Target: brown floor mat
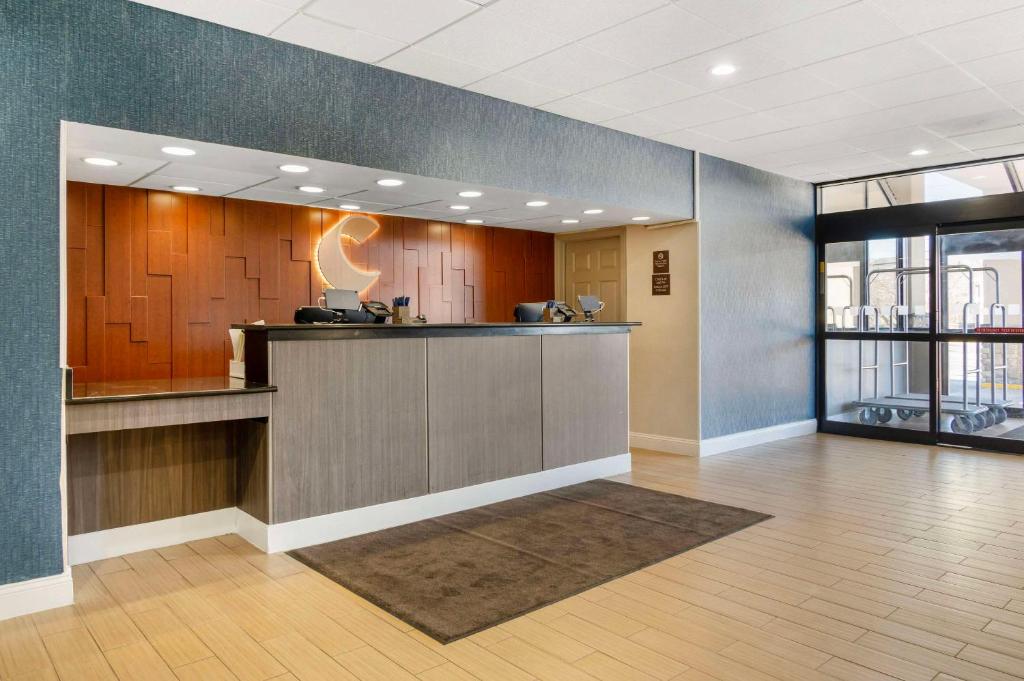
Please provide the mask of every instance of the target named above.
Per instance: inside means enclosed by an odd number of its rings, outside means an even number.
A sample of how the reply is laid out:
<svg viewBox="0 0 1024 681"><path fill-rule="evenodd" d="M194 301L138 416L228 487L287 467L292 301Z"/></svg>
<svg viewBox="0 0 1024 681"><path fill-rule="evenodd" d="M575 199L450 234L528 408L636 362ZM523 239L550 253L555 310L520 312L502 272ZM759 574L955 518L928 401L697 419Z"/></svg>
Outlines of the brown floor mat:
<svg viewBox="0 0 1024 681"><path fill-rule="evenodd" d="M293 557L445 644L770 518L765 514L605 480L597 480L290 552Z"/></svg>

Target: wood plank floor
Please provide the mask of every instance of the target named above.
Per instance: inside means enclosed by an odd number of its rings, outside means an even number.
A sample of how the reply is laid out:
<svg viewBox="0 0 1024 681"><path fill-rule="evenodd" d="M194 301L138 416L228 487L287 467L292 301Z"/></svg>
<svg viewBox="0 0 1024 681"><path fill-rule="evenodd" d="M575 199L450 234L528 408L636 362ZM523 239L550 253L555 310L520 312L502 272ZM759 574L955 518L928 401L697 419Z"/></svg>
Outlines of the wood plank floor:
<svg viewBox="0 0 1024 681"><path fill-rule="evenodd" d="M209 681L230 680L503 681L596 679L600 681L813 681L831 679L850 681L1007 681L1024 678L1024 458L819 435L755 447L701 460L638 450L630 480L635 484L771 513L774 519L445 647L283 555L264 556L234 535L104 561L75 568L75 606L0 623L0 677L3 681L99 679Z"/></svg>

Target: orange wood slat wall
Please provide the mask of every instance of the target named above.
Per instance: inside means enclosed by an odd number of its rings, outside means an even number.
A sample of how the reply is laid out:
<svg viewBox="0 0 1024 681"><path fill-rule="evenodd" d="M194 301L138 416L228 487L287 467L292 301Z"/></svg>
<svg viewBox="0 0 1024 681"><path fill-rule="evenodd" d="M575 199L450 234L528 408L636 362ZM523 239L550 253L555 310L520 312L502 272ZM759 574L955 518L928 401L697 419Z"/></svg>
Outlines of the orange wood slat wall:
<svg viewBox="0 0 1024 681"><path fill-rule="evenodd" d="M78 381L90 381L225 375L230 354L229 324L265 320L269 323L291 322L296 306L315 304L324 286L311 255L322 233L348 214L342 211L122 187L72 182L67 183L68 258L68 361ZM554 296L553 235L532 231L462 225L377 215L381 228L362 245L348 244L348 256L357 267L382 273L365 297L389 303L394 296L410 295L413 314L424 313L430 322L510 321L516 302L545 300Z"/></svg>

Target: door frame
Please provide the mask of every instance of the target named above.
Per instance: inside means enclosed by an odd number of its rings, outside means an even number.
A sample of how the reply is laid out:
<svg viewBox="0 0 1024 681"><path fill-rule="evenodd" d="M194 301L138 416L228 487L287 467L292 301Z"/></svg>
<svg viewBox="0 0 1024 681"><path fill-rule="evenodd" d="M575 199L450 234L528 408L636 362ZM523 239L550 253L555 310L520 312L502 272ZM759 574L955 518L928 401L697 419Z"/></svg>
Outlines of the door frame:
<svg viewBox="0 0 1024 681"><path fill-rule="evenodd" d="M1024 442L980 435L960 435L941 432L939 408L938 351L942 342L966 340L982 342L978 336L944 333L937 325L941 291L940 277L935 276L939 264L938 237L944 234L1005 228L1007 223L1014 222L1016 227L1024 227L1024 194L1013 193L900 206L885 207L818 215L816 219L816 248L818 275L815 283L816 315L816 398L818 431L892 441L982 449L1024 455ZM912 237L927 236L931 244L931 288L928 332L883 333L827 331L826 325L825 246L829 243ZM860 424L827 420L827 342L832 339L898 341L909 340L929 343L930 421L928 431L873 427ZM1021 336L986 335L983 342L1022 342Z"/></svg>
<svg viewBox="0 0 1024 681"><path fill-rule="evenodd" d="M627 302L627 265L627 225L620 226L555 234L554 251L555 299L573 305L574 301L565 301L565 283L567 244L573 242L618 237L620 254L620 308L623 319L628 319Z"/></svg>

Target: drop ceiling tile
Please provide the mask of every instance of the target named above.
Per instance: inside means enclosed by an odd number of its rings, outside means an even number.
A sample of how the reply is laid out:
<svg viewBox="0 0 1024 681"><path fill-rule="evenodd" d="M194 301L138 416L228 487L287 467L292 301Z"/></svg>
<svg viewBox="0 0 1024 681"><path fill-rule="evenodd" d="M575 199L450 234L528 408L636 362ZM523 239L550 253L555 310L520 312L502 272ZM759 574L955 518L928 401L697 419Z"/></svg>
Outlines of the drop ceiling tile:
<svg viewBox="0 0 1024 681"><path fill-rule="evenodd" d="M220 0L214 3L207 0L135 0L143 4L241 30L265 35L293 15L294 9L277 3L258 0Z"/></svg>
<svg viewBox="0 0 1024 681"><path fill-rule="evenodd" d="M759 113L752 113L729 119L693 127L690 131L728 141L734 141L791 128L793 126L785 121L767 114Z"/></svg>
<svg viewBox="0 0 1024 681"><path fill-rule="evenodd" d="M601 122L601 126L644 137L653 137L659 134L667 132L676 128L676 126L648 117L643 114L630 114Z"/></svg>
<svg viewBox="0 0 1024 681"><path fill-rule="evenodd" d="M403 48L405 43L344 27L302 14L296 14L272 33L271 37L325 52L365 62L375 62Z"/></svg>
<svg viewBox="0 0 1024 681"><path fill-rule="evenodd" d="M198 184L195 180L159 174L153 174L139 180L131 186L145 188L172 191L174 186L200 186L200 191L192 193L203 195L221 196L240 190L243 186L211 181L204 181Z"/></svg>
<svg viewBox="0 0 1024 681"><path fill-rule="evenodd" d="M898 26L910 33L919 33L958 23L1022 5L1021 0L871 0L871 2L892 19Z"/></svg>
<svg viewBox="0 0 1024 681"><path fill-rule="evenodd" d="M557 209L551 205L543 207L531 208L524 206L512 207L504 209L486 211L487 215L494 219L514 221L520 221L549 217L554 217Z"/></svg>
<svg viewBox="0 0 1024 681"><path fill-rule="evenodd" d="M931 48L915 38L909 38L865 49L809 65L804 69L809 73L842 88L854 88L947 66L949 62Z"/></svg>
<svg viewBox="0 0 1024 681"><path fill-rule="evenodd" d="M248 186L273 180L277 176L260 174L231 169L207 166L184 162L172 162L160 169L160 174L200 181L213 181L242 186ZM296 174L296 179L302 176Z"/></svg>
<svg viewBox="0 0 1024 681"><path fill-rule="evenodd" d="M921 34L921 39L955 62L970 61L1020 48L1024 23L1024 7L986 16Z"/></svg>
<svg viewBox="0 0 1024 681"><path fill-rule="evenodd" d="M379 66L434 81L458 87L477 81L490 75L490 71L481 67L422 50L414 46L410 46L378 62Z"/></svg>
<svg viewBox="0 0 1024 681"><path fill-rule="evenodd" d="M345 202L351 200L357 203L361 202L369 202L385 204L394 204L402 206L407 206L425 203L437 200L437 195L417 194L397 188L375 188L344 194L336 195Z"/></svg>
<svg viewBox="0 0 1024 681"><path fill-rule="evenodd" d="M827 140L834 140L883 132L916 124L912 112L904 112L894 109L871 111L806 126L802 129L805 134L819 136Z"/></svg>
<svg viewBox="0 0 1024 681"><path fill-rule="evenodd" d="M632 112L643 110L694 96L700 93L698 89L650 71L647 71L582 92L580 96L597 103L615 107Z"/></svg>
<svg viewBox="0 0 1024 681"><path fill-rule="evenodd" d="M358 202L345 199L333 198L315 202L309 205L325 208L339 209L341 204L351 204L358 205L361 212L376 213L380 213L400 207L392 204L378 203L363 201Z"/></svg>
<svg viewBox="0 0 1024 681"><path fill-rule="evenodd" d="M863 153L855 147L843 142L829 141L760 155L753 158L752 162L773 167L780 167L799 164L819 163L831 159L847 157L857 154Z"/></svg>
<svg viewBox="0 0 1024 681"><path fill-rule="evenodd" d="M571 118L588 122L598 123L609 119L616 118L628 113L626 110L617 108L594 102L579 96L572 96L545 104L539 107L543 110Z"/></svg>
<svg viewBox="0 0 1024 681"><path fill-rule="evenodd" d="M349 0L316 0L302 10L307 14L355 29L405 43L412 43L479 9L476 4L461 0Z"/></svg>
<svg viewBox="0 0 1024 681"><path fill-rule="evenodd" d="M583 45L645 69L654 68L713 48L734 41L734 36L704 20L681 9L675 5L668 5L601 32L582 41Z"/></svg>
<svg viewBox="0 0 1024 681"><path fill-rule="evenodd" d="M363 185L346 183L343 178L328 178L323 175L315 179L299 174L294 175L288 174L261 184L261 188L280 192L291 193L306 198L306 202L310 202L324 198L343 195L363 189ZM319 194L298 191L298 186L321 186L325 191ZM246 186L254 183L248 182L236 182L241 186Z"/></svg>
<svg viewBox="0 0 1024 681"><path fill-rule="evenodd" d="M813 15L833 9L848 2L848 0L815 0L811 2L804 0L759 0L755 2L748 0L675 0L678 5L703 19L720 26L739 36L748 36L801 20Z"/></svg>
<svg viewBox="0 0 1024 681"><path fill-rule="evenodd" d="M858 2L749 38L753 46L773 54L782 59L799 66L820 61L884 43L905 38L907 34L895 26L890 19L872 6L862 2Z"/></svg>
<svg viewBox="0 0 1024 681"><path fill-rule="evenodd" d="M415 206L407 206L383 211L389 214L396 215L427 220L445 221L446 213L437 211L433 211L421 209Z"/></svg>
<svg viewBox="0 0 1024 681"><path fill-rule="evenodd" d="M75 147L67 151L67 179L74 181L121 185L130 184L159 169L165 165L165 161L161 160L108 152L105 147L101 149ZM103 167L86 164L83 158L100 157L117 161L120 165L111 167Z"/></svg>
<svg viewBox="0 0 1024 681"><path fill-rule="evenodd" d="M1024 115L1013 109L1006 108L974 115L933 122L927 125L927 129L937 135L945 137L968 134L1008 127L1024 123Z"/></svg>
<svg viewBox="0 0 1024 681"><path fill-rule="evenodd" d="M528 23L510 9L511 4L499 2L493 6L476 12L420 41L416 47L450 58L479 65L484 68L497 71L506 69L562 46L570 41L564 37Z"/></svg>
<svg viewBox="0 0 1024 681"><path fill-rule="evenodd" d="M1010 127L954 137L953 141L971 150L978 150L1002 146L1024 144L1024 124Z"/></svg>
<svg viewBox="0 0 1024 681"><path fill-rule="evenodd" d="M832 142L835 137L807 128L795 128L761 135L744 140L741 145L746 156L750 158L758 158L762 155L783 152L816 144Z"/></svg>
<svg viewBox="0 0 1024 681"><path fill-rule="evenodd" d="M646 117L672 126L678 129L687 128L703 124L735 117L749 112L747 108L723 98L715 94L706 94L654 108L643 112Z"/></svg>
<svg viewBox="0 0 1024 681"><path fill-rule="evenodd" d="M952 155L962 154L970 151L962 145L946 140L923 140L919 143L912 143L908 141L898 142L890 147L877 149L873 152L891 161L908 164L916 164L925 163L929 165L939 163L934 159L940 159ZM930 151L926 156L911 156L909 152L917 148L922 148Z"/></svg>
<svg viewBox="0 0 1024 681"><path fill-rule="evenodd" d="M932 122L984 113L1006 107L1006 102L985 88L972 91L961 93L904 105L885 110L896 115L905 117L920 125L925 125Z"/></svg>
<svg viewBox="0 0 1024 681"><path fill-rule="evenodd" d="M826 159L821 162L827 170L843 175L852 176L869 173L871 168L884 164L887 160L880 155L869 152L862 152L849 155Z"/></svg>
<svg viewBox="0 0 1024 681"><path fill-rule="evenodd" d="M707 92L718 90L792 69L792 65L751 45L749 41L742 41L720 47L664 65L656 69L656 73ZM727 76L716 76L710 73L710 68L720 64L731 64L737 68L736 72Z"/></svg>
<svg viewBox="0 0 1024 681"><path fill-rule="evenodd" d="M1013 81L1015 82L993 86L992 88L999 96L1003 98L1011 104L1015 106L1019 106L1024 105L1024 80Z"/></svg>
<svg viewBox="0 0 1024 681"><path fill-rule="evenodd" d="M733 158L737 151L736 145L692 130L679 130L655 136L657 140L664 143L699 152L719 156L725 158Z"/></svg>
<svg viewBox="0 0 1024 681"><path fill-rule="evenodd" d="M1024 71L1024 49L996 55L960 64L961 68L989 85L996 85L1013 82L1020 79Z"/></svg>
<svg viewBox="0 0 1024 681"><path fill-rule="evenodd" d="M531 82L538 83L553 89L562 88L572 93L586 90L635 74L639 69L635 66L577 44L571 44L542 55L508 70L506 74Z"/></svg>
<svg viewBox="0 0 1024 681"><path fill-rule="evenodd" d="M771 109L765 112L787 122L792 126L800 126L811 125L871 111L877 109L874 105L859 97L848 92L840 92Z"/></svg>
<svg viewBox="0 0 1024 681"><path fill-rule="evenodd" d="M309 0L263 0L270 4L296 11L300 10L303 6L307 4Z"/></svg>
<svg viewBox="0 0 1024 681"><path fill-rule="evenodd" d="M535 106L570 94L564 89L554 89L511 76L506 73L498 73L466 86L466 89L494 97L530 106Z"/></svg>
<svg viewBox="0 0 1024 681"><path fill-rule="evenodd" d="M721 90L717 94L731 101L755 110L764 110L800 101L816 98L837 91L834 86L807 73L799 68Z"/></svg>
<svg viewBox="0 0 1024 681"><path fill-rule="evenodd" d="M882 132L878 132L865 135L853 136L841 140L863 151L891 150L898 148L905 148L904 153L916 148L923 148L930 149L949 144L942 137L920 127L910 126Z"/></svg>
<svg viewBox="0 0 1024 681"><path fill-rule="evenodd" d="M880 108L892 108L903 104L937 98L978 89L978 82L956 66L947 66L939 69L902 77L854 89L853 93L875 104Z"/></svg>
<svg viewBox="0 0 1024 681"><path fill-rule="evenodd" d="M537 26L545 30L565 37L567 41L575 41L594 33L622 23L665 4L667 0L630 0L626 2L619 0L559 0L555 2L548 0L515 0L508 9L526 22Z"/></svg>

